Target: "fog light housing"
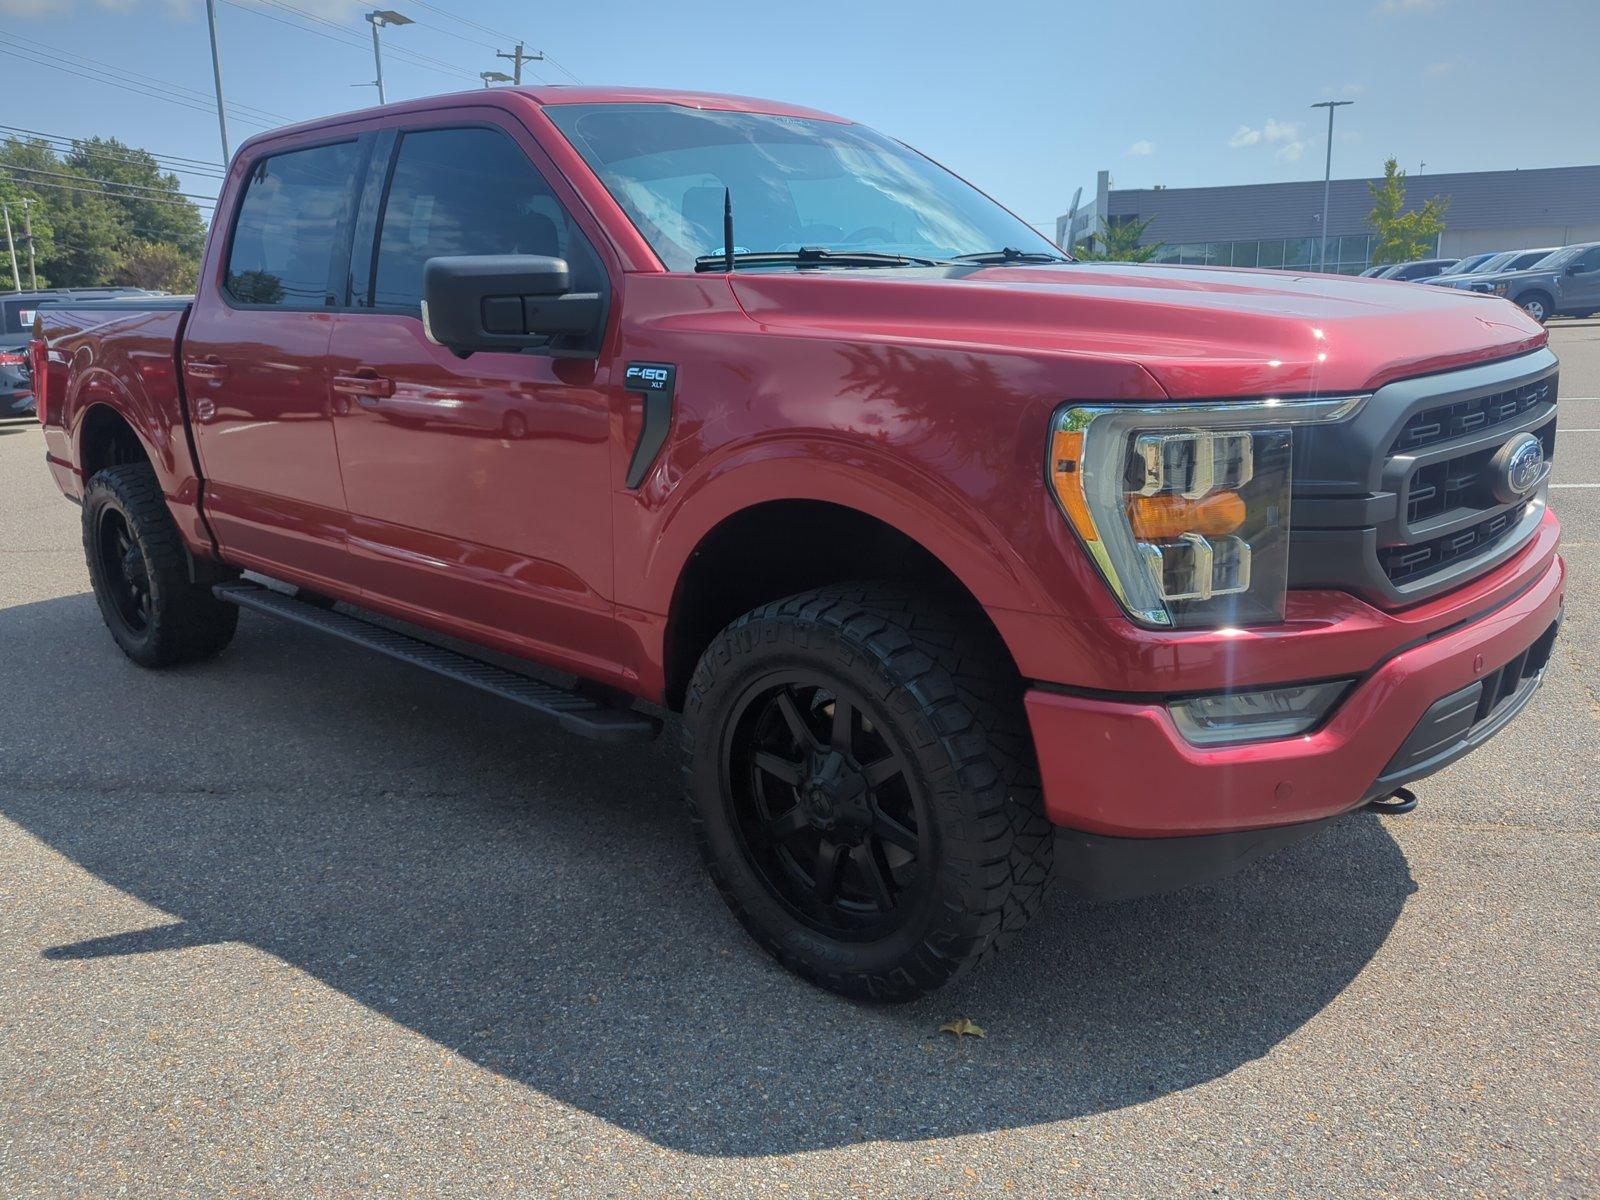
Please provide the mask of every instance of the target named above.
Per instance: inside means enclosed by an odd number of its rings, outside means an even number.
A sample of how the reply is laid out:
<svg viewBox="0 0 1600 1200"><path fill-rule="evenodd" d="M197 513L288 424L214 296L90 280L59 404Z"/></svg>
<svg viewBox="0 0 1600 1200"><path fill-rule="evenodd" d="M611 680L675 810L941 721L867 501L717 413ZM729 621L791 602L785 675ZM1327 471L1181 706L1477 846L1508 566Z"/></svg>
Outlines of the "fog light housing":
<svg viewBox="0 0 1600 1200"><path fill-rule="evenodd" d="M1354 680L1343 679L1302 685L1204 695L1170 701L1167 706L1179 733L1190 743L1201 747L1280 739L1302 734L1321 722L1348 690Z"/></svg>

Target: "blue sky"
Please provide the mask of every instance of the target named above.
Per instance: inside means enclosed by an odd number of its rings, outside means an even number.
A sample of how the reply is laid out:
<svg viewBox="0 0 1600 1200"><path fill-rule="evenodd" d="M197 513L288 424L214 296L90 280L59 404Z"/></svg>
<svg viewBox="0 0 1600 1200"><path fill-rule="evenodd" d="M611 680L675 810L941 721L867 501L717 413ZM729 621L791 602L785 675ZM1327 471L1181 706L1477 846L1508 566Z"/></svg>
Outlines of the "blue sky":
<svg viewBox="0 0 1600 1200"><path fill-rule="evenodd" d="M492 56L519 36L554 59L529 69L544 80L668 86L772 96L860 119L922 148L1044 228L1103 167L1120 186L1188 186L1322 177L1325 113L1307 106L1330 97L1357 101L1339 111L1333 161L1335 176L1374 175L1391 153L1411 172L1543 167L1600 162L1600 123L1593 92L1600 60L1600 0L1151 0L1090 4L1025 0L806 0L802 3L593 0L580 4L506 0L382 0L419 23L384 32L390 100L470 87L478 71L508 66ZM203 0L0 0L0 66L9 82L5 123L67 136L112 135L161 153L215 161L220 154L214 116L203 109L212 85ZM371 55L363 4L349 0L218 0L219 26L234 140L284 118L301 119L371 104ZM87 57L142 76L145 95L109 84ZM215 181L194 175L187 190L213 191ZM434 61L406 61L402 49Z"/></svg>

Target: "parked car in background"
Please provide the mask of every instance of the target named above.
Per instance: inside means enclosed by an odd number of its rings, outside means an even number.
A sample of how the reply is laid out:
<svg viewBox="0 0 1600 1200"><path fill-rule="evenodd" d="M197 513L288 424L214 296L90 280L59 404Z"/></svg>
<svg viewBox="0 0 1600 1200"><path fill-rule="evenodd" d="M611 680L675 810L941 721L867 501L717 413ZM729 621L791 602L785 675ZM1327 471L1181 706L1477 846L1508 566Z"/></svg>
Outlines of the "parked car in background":
<svg viewBox="0 0 1600 1200"><path fill-rule="evenodd" d="M1366 278L1372 278L1381 275L1390 269L1393 264L1374 264L1361 272L1359 277Z"/></svg>
<svg viewBox="0 0 1600 1200"><path fill-rule="evenodd" d="M1524 270L1504 271L1478 278L1471 283L1471 290L1504 297L1518 304L1536 320L1543 322L1556 315L1583 316L1600 311L1600 241L1563 247L1545 256Z"/></svg>
<svg viewBox="0 0 1600 1200"><path fill-rule="evenodd" d="M1444 280L1458 278L1485 267L1506 252L1497 251L1477 254L1460 259L1455 265L1439 275L1428 277L1420 281L1429 284L1437 284Z"/></svg>
<svg viewBox="0 0 1600 1200"><path fill-rule="evenodd" d="M1400 281L1416 281L1443 274L1457 264L1457 259L1427 259L1391 265L1377 274L1378 278Z"/></svg>
<svg viewBox="0 0 1600 1200"><path fill-rule="evenodd" d="M0 296L0 419L32 416L35 411L31 374L28 369L27 346L36 313L39 309L64 303L163 294L136 288L112 287L108 288L52 289L16 293Z"/></svg>

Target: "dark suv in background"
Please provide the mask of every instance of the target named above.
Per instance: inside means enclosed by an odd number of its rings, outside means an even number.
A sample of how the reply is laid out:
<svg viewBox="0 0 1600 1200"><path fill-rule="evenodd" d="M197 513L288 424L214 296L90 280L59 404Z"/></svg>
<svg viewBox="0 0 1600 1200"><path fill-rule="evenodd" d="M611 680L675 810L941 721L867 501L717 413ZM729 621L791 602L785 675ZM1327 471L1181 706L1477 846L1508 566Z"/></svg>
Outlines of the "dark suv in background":
<svg viewBox="0 0 1600 1200"><path fill-rule="evenodd" d="M28 371L26 349L36 312L41 308L72 302L163 294L144 289L127 287L50 289L0 295L0 419L32 416L35 410L32 381Z"/></svg>
<svg viewBox="0 0 1600 1200"><path fill-rule="evenodd" d="M1567 246L1553 251L1522 270L1506 270L1472 279L1470 290L1506 297L1519 305L1540 323L1554 316L1584 316L1600 311L1600 241Z"/></svg>

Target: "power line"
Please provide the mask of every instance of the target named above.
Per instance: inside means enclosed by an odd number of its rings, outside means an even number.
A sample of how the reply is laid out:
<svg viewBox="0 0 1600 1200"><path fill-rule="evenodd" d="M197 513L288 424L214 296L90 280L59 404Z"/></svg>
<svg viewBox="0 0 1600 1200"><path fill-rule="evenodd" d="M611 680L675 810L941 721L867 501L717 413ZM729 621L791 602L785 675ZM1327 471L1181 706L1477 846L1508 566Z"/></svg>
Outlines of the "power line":
<svg viewBox="0 0 1600 1200"><path fill-rule="evenodd" d="M15 181L26 188L40 188L95 195L126 200L138 200L160 205L184 208L215 208L215 202L173 199L169 201L153 197L132 196L98 187L77 187L64 184L44 182L36 180L22 179ZM9 167L0 167L0 170L14 170Z"/></svg>
<svg viewBox="0 0 1600 1200"><path fill-rule="evenodd" d="M323 28L283 19L261 9L249 6L237 0L221 0L225 4L278 22L349 46L366 49L366 41L357 33L338 23L281 0L255 0L256 3L294 15ZM388 54L417 67L456 77L478 81L477 75L463 67L390 42L385 48Z"/></svg>
<svg viewBox="0 0 1600 1200"><path fill-rule="evenodd" d="M522 40L507 32L489 27L480 23L423 0L408 0L412 6L424 9L509 42ZM564 73L575 82L582 82L577 76L547 53L542 53L543 60Z"/></svg>
<svg viewBox="0 0 1600 1200"><path fill-rule="evenodd" d="M0 53L5 55L91 81L101 83L148 98L158 99L194 111L215 114L215 106L191 102L184 98L148 89L144 86L114 80L97 73L42 60L37 52L11 50L0 44ZM271 128L271 122L240 116L237 120L264 128Z"/></svg>
<svg viewBox="0 0 1600 1200"><path fill-rule="evenodd" d="M102 184L112 187L125 188L154 193L158 196L171 196L211 202L215 202L217 196L205 194L189 193L146 185L67 172L50 171L39 168L17 166L12 164L3 164L4 169L14 172ZM140 196L130 196L130 198L145 198Z"/></svg>
<svg viewBox="0 0 1600 1200"><path fill-rule="evenodd" d="M0 37L12 43L21 43L24 49L30 47L49 52L51 56L78 66L86 66L112 72L123 80L147 87L152 86L187 93L186 98L204 102L214 111L215 107L208 93L158 77L152 76L69 50L5 31ZM291 120L281 114L248 105L233 104L230 108L281 122Z"/></svg>
<svg viewBox="0 0 1600 1200"><path fill-rule="evenodd" d="M92 144L89 139L50 134L34 130L0 124L0 135L20 145L36 142L45 143L47 148L58 153L81 153L93 159L140 164L152 160L165 171L178 174L220 179L226 178L219 164L206 164L201 162L127 147L121 149L100 144Z"/></svg>

